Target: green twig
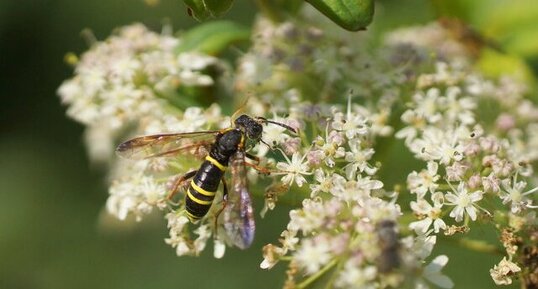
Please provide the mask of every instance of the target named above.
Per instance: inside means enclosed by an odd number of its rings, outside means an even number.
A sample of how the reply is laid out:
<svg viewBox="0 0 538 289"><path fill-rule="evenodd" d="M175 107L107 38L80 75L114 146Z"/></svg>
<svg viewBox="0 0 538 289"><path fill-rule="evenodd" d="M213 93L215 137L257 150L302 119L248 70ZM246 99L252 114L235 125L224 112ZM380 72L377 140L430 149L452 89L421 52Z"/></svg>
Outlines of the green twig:
<svg viewBox="0 0 538 289"><path fill-rule="evenodd" d="M332 273L329 280L327 282L325 286L325 289L328 289L333 288L333 283L335 279L337 274L341 267L343 263L344 262L339 262L334 272L332 272Z"/></svg>
<svg viewBox="0 0 538 289"><path fill-rule="evenodd" d="M324 274L337 264L337 259L333 259L333 260L323 267L323 268L313 275L312 275L300 283L296 286L297 289L301 289L305 288L315 281Z"/></svg>
<svg viewBox="0 0 538 289"><path fill-rule="evenodd" d="M447 241L452 242L461 247L474 251L483 253L503 255L504 251L497 246L493 245L481 240L477 240L468 238L455 239L451 238L446 238L448 239L441 239Z"/></svg>

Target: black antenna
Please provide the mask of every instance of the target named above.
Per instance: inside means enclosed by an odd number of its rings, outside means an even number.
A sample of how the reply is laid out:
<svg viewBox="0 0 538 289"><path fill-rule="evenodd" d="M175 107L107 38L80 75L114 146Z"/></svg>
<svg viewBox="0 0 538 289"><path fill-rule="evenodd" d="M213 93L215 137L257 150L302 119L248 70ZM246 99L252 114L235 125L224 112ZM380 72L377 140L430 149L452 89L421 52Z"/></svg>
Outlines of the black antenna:
<svg viewBox="0 0 538 289"><path fill-rule="evenodd" d="M269 123L277 125L282 127L288 130L293 132L293 133L297 134L297 133L296 129L288 125L282 123L269 120L263 117L256 117L256 119L264 123Z"/></svg>

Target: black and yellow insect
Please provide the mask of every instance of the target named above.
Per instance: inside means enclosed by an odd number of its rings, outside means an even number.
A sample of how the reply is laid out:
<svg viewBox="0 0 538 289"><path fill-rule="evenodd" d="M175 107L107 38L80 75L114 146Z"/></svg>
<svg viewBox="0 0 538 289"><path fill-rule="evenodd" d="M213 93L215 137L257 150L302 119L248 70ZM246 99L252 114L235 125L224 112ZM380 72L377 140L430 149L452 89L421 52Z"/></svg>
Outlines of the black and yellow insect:
<svg viewBox="0 0 538 289"><path fill-rule="evenodd" d="M125 158L136 159L176 155L180 153L198 155L205 155L204 160L198 169L187 173L177 179L171 190L169 197L173 196L182 183L192 178L185 195L185 205L186 213L190 220L194 222L204 217L211 207L220 183L222 181L225 205L223 209L225 229L233 243L240 248L247 248L252 242L255 228L251 201L247 183L245 166L248 165L262 171L257 165L246 162L244 158L258 159L245 152L248 142L255 144L261 141L263 130L262 124L273 123L294 132L296 131L289 126L260 117L253 118L247 115L242 115L234 120L233 127L221 130L184 133L164 134L137 137L122 143L116 148L117 154ZM232 185L232 191L228 192L224 176L228 165L231 165Z"/></svg>

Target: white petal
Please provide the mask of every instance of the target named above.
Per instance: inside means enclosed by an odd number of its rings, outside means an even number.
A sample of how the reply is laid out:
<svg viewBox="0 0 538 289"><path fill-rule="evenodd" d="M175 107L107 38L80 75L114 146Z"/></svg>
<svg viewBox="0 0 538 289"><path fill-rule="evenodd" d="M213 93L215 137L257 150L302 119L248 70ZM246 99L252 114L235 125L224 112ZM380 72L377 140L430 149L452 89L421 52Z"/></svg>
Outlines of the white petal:
<svg viewBox="0 0 538 289"><path fill-rule="evenodd" d="M431 263L427 265L424 269L424 274L431 274L440 272L444 266L448 263L449 258L445 255L439 255L431 261Z"/></svg>
<svg viewBox="0 0 538 289"><path fill-rule="evenodd" d="M409 228L414 230L417 234L425 234L430 226L432 222L432 219L430 218L425 218L425 219L418 221L413 222L409 224Z"/></svg>
<svg viewBox="0 0 538 289"><path fill-rule="evenodd" d="M445 195L446 200L451 203L456 203L458 199L457 196L451 193L449 193Z"/></svg>
<svg viewBox="0 0 538 289"><path fill-rule="evenodd" d="M450 212L449 216L455 218L456 221L458 222L462 220L463 218L464 207L457 206Z"/></svg>
<svg viewBox="0 0 538 289"><path fill-rule="evenodd" d="M444 275L438 274L433 274L435 275L424 276L426 279L438 286L442 288L453 288L454 286L454 284L452 280L448 277Z"/></svg>
<svg viewBox="0 0 538 289"><path fill-rule="evenodd" d="M435 162L428 162L427 167L428 173L433 176L437 174L438 168L438 164Z"/></svg>
<svg viewBox="0 0 538 289"><path fill-rule="evenodd" d="M482 199L483 195L482 197L482 193L481 191L477 191L469 195L469 197L472 202L476 202Z"/></svg>
<svg viewBox="0 0 538 289"><path fill-rule="evenodd" d="M446 225L444 221L441 219L436 219L434 222L434 232L437 233L438 233L440 229L446 230L444 229L446 229Z"/></svg>
<svg viewBox="0 0 538 289"><path fill-rule="evenodd" d="M467 212L471 219L471 220L475 221L477 217L476 210L473 206L468 206L465 208Z"/></svg>

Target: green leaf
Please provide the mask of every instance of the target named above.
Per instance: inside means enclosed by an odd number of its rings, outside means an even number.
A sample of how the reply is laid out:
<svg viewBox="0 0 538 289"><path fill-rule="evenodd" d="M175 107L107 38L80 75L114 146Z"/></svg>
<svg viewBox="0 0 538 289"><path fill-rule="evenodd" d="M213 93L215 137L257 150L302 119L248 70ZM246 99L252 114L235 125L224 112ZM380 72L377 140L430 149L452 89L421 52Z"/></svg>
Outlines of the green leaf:
<svg viewBox="0 0 538 289"><path fill-rule="evenodd" d="M189 15L196 19L196 20L201 21L208 19L210 15L209 11L206 9L204 4L202 0L183 0L183 1L188 8Z"/></svg>
<svg viewBox="0 0 538 289"><path fill-rule="evenodd" d="M308 2L318 10L338 25L347 30L356 31L365 29L372 21L374 10L374 0L305 0Z"/></svg>
<svg viewBox="0 0 538 289"><path fill-rule="evenodd" d="M183 34L181 37L182 41L175 52L179 53L187 51L197 51L212 55L217 55L230 45L237 42L248 41L250 37L250 30L246 27L230 21L214 21L199 25Z"/></svg>
<svg viewBox="0 0 538 289"><path fill-rule="evenodd" d="M214 17L219 17L226 13L231 7L233 3L233 0L203 0L204 3L206 8L210 14Z"/></svg>
<svg viewBox="0 0 538 289"><path fill-rule="evenodd" d="M189 14L198 21L202 21L207 19L211 17L215 18L221 16L229 10L232 5L234 0L183 0L185 4L189 10Z"/></svg>

